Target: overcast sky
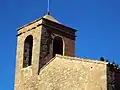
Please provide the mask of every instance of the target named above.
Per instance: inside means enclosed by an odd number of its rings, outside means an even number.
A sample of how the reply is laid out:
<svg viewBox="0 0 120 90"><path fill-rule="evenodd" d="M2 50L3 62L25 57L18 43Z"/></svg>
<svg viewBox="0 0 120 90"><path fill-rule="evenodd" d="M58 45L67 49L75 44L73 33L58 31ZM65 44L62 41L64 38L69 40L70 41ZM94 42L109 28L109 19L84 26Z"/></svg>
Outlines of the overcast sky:
<svg viewBox="0 0 120 90"><path fill-rule="evenodd" d="M120 64L120 34L120 0L50 0L50 9L51 15L57 19L60 22L65 25L69 26L78 30L79 31L75 34L77 35L76 42L76 53L75 53L77 57L87 58L94 59L98 59L102 56L111 61L111 63L114 59L116 63ZM15 65L16 51L16 33L17 35L16 29L21 26L45 15L47 10L47 0L0 0L0 32L1 30L0 37L0 55L1 59L0 68L1 69L0 74L0 90L13 90Z"/></svg>

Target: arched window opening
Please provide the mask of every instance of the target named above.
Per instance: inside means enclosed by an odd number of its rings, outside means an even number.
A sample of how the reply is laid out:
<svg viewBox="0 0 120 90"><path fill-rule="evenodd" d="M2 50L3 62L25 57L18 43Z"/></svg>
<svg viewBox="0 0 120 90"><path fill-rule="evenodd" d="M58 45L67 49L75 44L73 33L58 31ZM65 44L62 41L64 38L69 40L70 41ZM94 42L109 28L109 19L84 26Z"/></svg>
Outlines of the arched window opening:
<svg viewBox="0 0 120 90"><path fill-rule="evenodd" d="M26 37L28 38L25 39L24 46L24 50L23 63L23 68L24 68L31 65L32 59L32 53L33 41L33 37L34 36L30 35Z"/></svg>
<svg viewBox="0 0 120 90"><path fill-rule="evenodd" d="M63 55L63 43L62 38L58 37L55 37L53 41L53 56L54 58L55 54L58 54Z"/></svg>

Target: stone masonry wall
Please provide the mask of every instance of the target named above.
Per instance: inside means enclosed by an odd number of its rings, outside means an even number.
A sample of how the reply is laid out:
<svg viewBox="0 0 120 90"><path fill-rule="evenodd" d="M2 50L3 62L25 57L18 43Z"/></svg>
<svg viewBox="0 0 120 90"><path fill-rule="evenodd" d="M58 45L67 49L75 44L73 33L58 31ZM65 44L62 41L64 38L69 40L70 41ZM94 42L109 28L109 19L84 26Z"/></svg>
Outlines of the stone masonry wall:
<svg viewBox="0 0 120 90"><path fill-rule="evenodd" d="M14 89L17 90L39 90L39 89L38 85L39 86L38 74L39 68L40 50L41 46L40 48L41 40L41 33L43 29L43 28L42 24L40 27L40 25L42 22L42 20L37 20L39 21L35 21L35 22L25 26L24 27L19 29L18 31L17 38L17 49L16 62L16 66L15 81L15 85ZM27 67L28 68L23 68L23 58L24 46L24 42L27 36L28 36L31 35L33 36L33 42L32 59L32 65ZM72 40L66 37L62 36L62 34L60 34L61 37L63 38L64 42L63 41L64 45L64 55L73 56L74 56L74 44L75 44L74 40ZM55 35L59 36L59 33L58 31L56 35L56 32ZM51 46L53 46L52 44ZM50 49L52 49L51 47Z"/></svg>
<svg viewBox="0 0 120 90"><path fill-rule="evenodd" d="M86 59L81 59L73 57L69 57L57 55L56 57L51 60L48 64L49 65L44 66L41 70L39 75L36 74L34 77L31 66L23 69L21 71L21 77L18 79L21 80L20 83L15 83L17 84L15 90L107 90L107 77L106 73L107 69L106 70L107 65L106 64L108 63L103 62L90 60Z"/></svg>
<svg viewBox="0 0 120 90"><path fill-rule="evenodd" d="M34 23L23 28L18 31L17 44L17 48L16 63L16 68L15 81L15 85L14 89L17 90L36 90L32 88L36 88L34 86L34 83L35 85L37 80L36 79L38 72L39 56L40 50L41 30L42 26L36 26L38 25L43 21L38 21ZM33 37L33 43L32 58L32 65L26 68L23 68L23 56L24 46L24 42L26 38L28 35L32 35Z"/></svg>
<svg viewBox="0 0 120 90"><path fill-rule="evenodd" d="M38 76L39 62L41 35L42 25L40 26L38 25L42 23L42 20L41 20L33 23L20 29L18 32L17 43L17 48L16 65L15 84L15 90L107 90L107 71L106 66L107 68L107 63L99 61L95 61L86 59L82 59L73 57L62 56L58 55L54 58L50 60L50 61L48 64L41 68L39 75ZM24 68L22 67L23 65L23 60L24 42L25 40L28 35L32 35L33 37L33 42L32 61L32 65L28 67ZM74 44L75 44L74 40L71 40L66 37L62 37L65 42L65 50L64 55L73 56L74 56ZM54 34L57 35L57 33Z"/></svg>
<svg viewBox="0 0 120 90"><path fill-rule="evenodd" d="M107 71L106 67L106 63L98 61L94 61L85 59L78 59L78 60L75 58L70 58L63 56L58 56L45 67L40 71L40 76L39 74L38 79L39 87L38 85L39 90L107 90L107 74L106 76Z"/></svg>

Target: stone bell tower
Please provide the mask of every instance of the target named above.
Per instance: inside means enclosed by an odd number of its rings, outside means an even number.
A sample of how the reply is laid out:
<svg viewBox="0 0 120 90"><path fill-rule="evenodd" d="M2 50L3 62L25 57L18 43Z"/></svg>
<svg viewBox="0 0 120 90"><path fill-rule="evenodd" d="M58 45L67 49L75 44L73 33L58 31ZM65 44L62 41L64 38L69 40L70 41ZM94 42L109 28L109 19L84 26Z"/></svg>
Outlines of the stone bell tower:
<svg viewBox="0 0 120 90"><path fill-rule="evenodd" d="M21 27L17 30L17 46L16 61L16 65L15 84L15 90L39 90L37 89L36 89L35 85L37 82L37 77L42 67L45 65L57 54L69 56L74 56L75 42L75 34L76 30L73 29L63 25L51 16L52 15L46 14L45 16L27 24Z"/></svg>

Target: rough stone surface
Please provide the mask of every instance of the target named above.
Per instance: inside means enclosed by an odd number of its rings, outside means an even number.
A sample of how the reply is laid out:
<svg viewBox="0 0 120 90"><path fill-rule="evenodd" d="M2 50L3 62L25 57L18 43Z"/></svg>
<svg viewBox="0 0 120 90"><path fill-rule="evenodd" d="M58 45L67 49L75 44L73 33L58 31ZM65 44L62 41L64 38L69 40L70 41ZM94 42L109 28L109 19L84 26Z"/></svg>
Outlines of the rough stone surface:
<svg viewBox="0 0 120 90"><path fill-rule="evenodd" d="M43 63L40 58L41 54L41 50L45 49L46 48L42 48L41 41L44 34L42 35L43 30L47 29L47 31L51 32L50 35L51 39L51 43L49 47L49 50L48 50L50 55L46 55L47 60L46 61L44 60L42 61L45 61L45 65L50 59L51 59L53 55L52 56L53 48L53 38L54 40L55 36L57 36L61 37L63 40L63 55L72 56L74 56L74 50L75 40L68 34L66 34L60 31L61 30L56 30L54 27L54 30L52 26L52 28L44 26L43 24L43 20L42 19L38 19L40 20L37 20L26 25L18 29L17 40L17 48L16 61L16 65L15 82L15 90L38 90L35 88L38 88L37 83L39 86L38 79L38 75L40 68L39 61L41 64L41 62ZM24 43L27 36L28 36L31 35L33 36L33 40L32 57L32 65L27 67L28 68L23 68L23 61L24 47ZM48 16L47 18L49 18ZM74 37L73 35L72 37ZM71 30L70 31L71 33Z"/></svg>
<svg viewBox="0 0 120 90"><path fill-rule="evenodd" d="M25 88L27 88L30 84L30 86L27 90L31 90L29 88L33 86L31 86L32 85L36 82L31 82L33 81L32 79L36 80L36 78L38 70L39 57L40 49L41 28L42 28L41 26L37 27L37 25L41 23L43 21L39 21L37 22L25 27L18 31L17 44L17 48L16 63L16 67L15 82L15 90L26 90ZM23 66L23 56L24 46L24 42L26 38L28 35L32 35L33 37L33 43L32 58L32 65L29 67L25 68L21 67ZM34 90L36 89L31 89ZM19 35L20 33L20 37Z"/></svg>
<svg viewBox="0 0 120 90"><path fill-rule="evenodd" d="M62 26L58 24L54 28L55 23L51 23L52 26L42 25L43 22L42 19L39 19L35 21L22 27L18 30L17 45L16 65L15 81L15 85L14 89L16 90L112 90L111 84L112 86L113 85L114 75L113 77L114 73L109 71L107 64L108 66L108 63L101 61L78 58L74 57L75 51L74 53L75 41L75 31L67 27ZM33 36L33 41L32 60L32 65L25 68L23 68L23 58L24 46L24 42L26 38L29 34ZM57 57L52 58L53 46L53 39L56 37L54 36L58 36L62 38L63 42L63 56L59 55L55 56ZM41 30L46 30L46 33L50 31L51 43L44 43L48 45L49 45L49 49L43 48L43 42L48 40L46 38L47 34L41 34L44 32ZM46 52L50 55L46 55L46 61L44 58L45 63L43 67L39 70L41 62L43 61L41 61L46 53ZM46 23L50 25L48 20L48 22L44 22L46 25ZM118 85L119 81L116 81L117 85ZM56 29L56 27L61 27L61 28ZM114 74L118 77L119 74ZM64 30L58 30L62 28ZM45 50L45 53L41 52ZM110 85L110 89L107 87ZM51 19L53 18L50 18L51 22L52 21ZM48 15L47 18L49 18ZM74 56L72 57L69 56ZM109 85L108 82L110 83Z"/></svg>
<svg viewBox="0 0 120 90"><path fill-rule="evenodd" d="M30 67L25 68L21 70L21 75L20 73L21 78L19 79L20 81L20 83L16 83L17 85L16 89L14 90L107 90L107 86L106 65L107 63L102 62L98 61L94 61L90 60L77 58L71 57L69 57L57 55L55 58L51 59L51 61L47 64L49 65L44 66L41 70L39 74L39 75L34 76L33 73L32 68Z"/></svg>
<svg viewBox="0 0 120 90"><path fill-rule="evenodd" d="M51 62L45 67L41 71L38 79L39 81L39 86L40 90L107 90L107 85L106 64L108 63L102 63L98 61L93 61L85 59L79 59L73 58L62 56L57 56L55 59L51 60ZM41 87L43 88L40 88Z"/></svg>
<svg viewBox="0 0 120 90"><path fill-rule="evenodd" d="M76 40L73 40L64 36L63 33L61 33L57 32L58 31L56 30L51 30L51 28L47 28L43 26L42 29L41 39L41 43L40 48L41 48L40 53L40 60L39 64L40 68L44 66L48 61L49 63L49 61L53 56L53 41L56 36L60 37L61 39L62 37L63 45L63 55L70 56L74 56L74 51L75 47L74 49L75 41ZM55 31L56 31L55 33L54 31Z"/></svg>

